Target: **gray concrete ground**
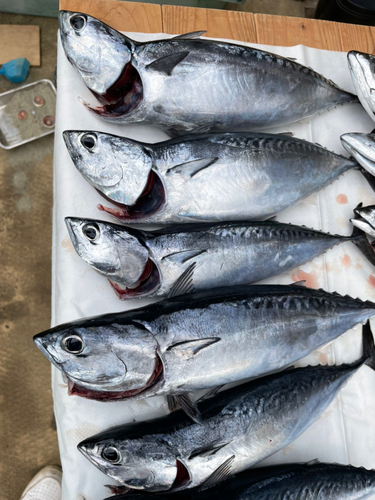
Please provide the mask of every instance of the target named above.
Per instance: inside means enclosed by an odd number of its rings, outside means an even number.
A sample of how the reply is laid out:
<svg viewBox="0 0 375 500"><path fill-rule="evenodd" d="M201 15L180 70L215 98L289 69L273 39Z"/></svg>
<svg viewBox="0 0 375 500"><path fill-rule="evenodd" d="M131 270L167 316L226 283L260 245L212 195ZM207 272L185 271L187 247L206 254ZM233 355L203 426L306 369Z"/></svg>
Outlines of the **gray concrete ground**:
<svg viewBox="0 0 375 500"><path fill-rule="evenodd" d="M52 405L50 375L50 364L32 343L32 335L49 327L50 317L52 173L53 149L53 134L12 150L0 150L0 325L0 340L2 348L0 367L0 498L6 500L19 500L24 487L37 471L46 464L59 464L59 457ZM56 64L56 39L58 24L57 19L7 14L0 14L0 24L38 24L41 28L41 39L42 63L40 67L31 69L25 84L44 78L52 80ZM17 86L0 76L0 93L12 89Z"/></svg>
<svg viewBox="0 0 375 500"><path fill-rule="evenodd" d="M0 341L2 348L0 367L0 467L1 500L18 500L26 484L39 469L48 464L59 464L59 459L52 405L49 362L42 356L32 342L32 335L49 327L50 318L52 174L53 148L53 134L12 150L0 150ZM0 24L38 24L41 28L41 45L42 63L40 68L31 68L26 84L44 78L52 80L56 64L56 37L58 25L57 19L0 13ZM294 0L247 0L240 10L273 14L303 16L304 3ZM0 75L0 93L16 87ZM234 4L229 4L228 9L234 8Z"/></svg>

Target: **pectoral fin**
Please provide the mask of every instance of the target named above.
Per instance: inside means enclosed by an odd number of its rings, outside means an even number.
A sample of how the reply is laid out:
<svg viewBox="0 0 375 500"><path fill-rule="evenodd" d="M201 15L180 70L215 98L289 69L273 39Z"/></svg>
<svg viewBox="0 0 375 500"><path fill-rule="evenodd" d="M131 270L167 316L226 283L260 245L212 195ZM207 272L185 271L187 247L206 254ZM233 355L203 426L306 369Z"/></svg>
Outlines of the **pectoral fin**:
<svg viewBox="0 0 375 500"><path fill-rule="evenodd" d="M171 395L167 396L168 407L171 412L176 410L180 408L196 423L201 424L201 415L196 405L190 398L187 394L182 394L180 395Z"/></svg>
<svg viewBox="0 0 375 500"><path fill-rule="evenodd" d="M198 173L214 164L218 160L217 156L213 158L206 158L195 160L177 165L167 170L166 174L180 174L190 178L194 177Z"/></svg>
<svg viewBox="0 0 375 500"><path fill-rule="evenodd" d="M195 449L189 456L188 459L189 460L199 456L204 457L213 455L219 451L221 449L228 444L225 442L219 442L215 443L211 443L210 445Z"/></svg>
<svg viewBox="0 0 375 500"><path fill-rule="evenodd" d="M230 477L232 470L233 463L235 459L235 455L230 457L211 474L202 484L198 491L202 491L215 486L216 485Z"/></svg>
<svg viewBox="0 0 375 500"><path fill-rule="evenodd" d="M159 72L164 73L170 77L175 67L187 57L190 52L186 51L184 52L178 52L158 59L146 66L146 69L150 69Z"/></svg>
<svg viewBox="0 0 375 500"><path fill-rule="evenodd" d="M222 339L215 337L211 337L213 338L209 338L190 340L182 342L179 342L168 347L167 351L172 351L178 356L187 359L189 359L196 355L202 350L220 341Z"/></svg>
<svg viewBox="0 0 375 500"><path fill-rule="evenodd" d="M203 253L207 251L208 250L205 249L201 250L192 250L177 252L167 255L162 258L162 260L166 259L171 260L176 263L180 265L181 265Z"/></svg>

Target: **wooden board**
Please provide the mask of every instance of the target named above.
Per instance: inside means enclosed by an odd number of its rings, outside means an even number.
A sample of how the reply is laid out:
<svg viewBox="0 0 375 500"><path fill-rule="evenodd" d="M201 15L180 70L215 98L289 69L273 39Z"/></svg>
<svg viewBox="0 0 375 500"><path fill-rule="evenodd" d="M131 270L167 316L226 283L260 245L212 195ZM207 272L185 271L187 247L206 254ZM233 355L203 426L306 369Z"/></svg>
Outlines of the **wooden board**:
<svg viewBox="0 0 375 500"><path fill-rule="evenodd" d="M0 25L0 64L3 64L13 59L23 57L27 58L32 66L40 66L40 30L39 26L19 25Z"/></svg>
<svg viewBox="0 0 375 500"><path fill-rule="evenodd" d="M163 26L164 32L174 34L203 30L207 31L206 36L234 39L242 41L255 43L257 40L254 19L254 14L245 12L218 10L162 5Z"/></svg>
<svg viewBox="0 0 375 500"><path fill-rule="evenodd" d="M139 32L149 33L154 32L158 33L163 32L161 10L160 5L111 0L60 0L60 10L65 10L86 13L101 20L115 29L120 31Z"/></svg>

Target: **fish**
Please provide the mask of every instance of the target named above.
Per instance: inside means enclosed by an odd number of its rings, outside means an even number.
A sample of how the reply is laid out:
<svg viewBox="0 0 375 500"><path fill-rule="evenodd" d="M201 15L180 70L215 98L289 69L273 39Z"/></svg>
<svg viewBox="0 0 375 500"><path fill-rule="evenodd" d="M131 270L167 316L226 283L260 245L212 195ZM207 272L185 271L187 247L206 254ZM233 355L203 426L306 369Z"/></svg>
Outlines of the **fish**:
<svg viewBox="0 0 375 500"><path fill-rule="evenodd" d="M77 254L97 272L108 279L118 297L123 300L139 297L168 296L172 289L183 273L190 273L193 289L198 290L253 283L268 277L277 275L303 264L337 244L350 241L359 248L370 262L375 266L375 253L362 229L355 229L351 236L332 235L304 227L275 221L257 222L238 222L207 224L185 224L177 226L169 226L156 231L143 231L103 221L70 217L65 220L71 240Z"/></svg>
<svg viewBox="0 0 375 500"><path fill-rule="evenodd" d="M264 220L293 205L332 182L347 170L360 167L356 161L333 153L318 145L299 139L282 135L257 133L195 134L154 144L148 144L99 132L64 131L63 136L70 155L77 169L103 196L115 204L116 208L106 207L100 204L98 208L113 216L122 223L160 224L249 220Z"/></svg>
<svg viewBox="0 0 375 500"><path fill-rule="evenodd" d="M200 419L189 401L189 392L204 389L213 389L229 383L263 375L288 366L317 348L330 342L357 324L365 321L375 314L375 303L294 285L242 285L194 292L169 298L142 308L88 318L57 326L34 336L34 342L47 359L67 377L69 394L102 401L112 401L128 399L139 399L159 395L168 395L171 409L181 405L192 418ZM184 277L182 286L189 290L189 280Z"/></svg>
<svg viewBox="0 0 375 500"><path fill-rule="evenodd" d="M354 50L352 50L347 54L349 68L353 83L359 99L363 107L371 118L375 121L375 56Z"/></svg>
<svg viewBox="0 0 375 500"><path fill-rule="evenodd" d="M363 208L361 203L355 210L356 217L350 220L353 225L363 231L370 235L371 237L375 238L375 205L364 207Z"/></svg>
<svg viewBox="0 0 375 500"><path fill-rule="evenodd" d="M204 127L217 131L257 130L291 123L339 105L358 101L357 97L339 87L313 70L286 58L254 48L199 38L205 32L197 32L180 35L169 39L144 42L137 42L122 34L95 18L83 13L60 11L59 20L61 40L66 56L101 106L95 107L82 101L88 109L98 116L108 121L124 124L144 122L176 134Z"/></svg>
<svg viewBox="0 0 375 500"><path fill-rule="evenodd" d="M375 176L375 133L368 134L360 133L347 133L340 137L342 144L349 154L365 169L372 175Z"/></svg>
<svg viewBox="0 0 375 500"><path fill-rule="evenodd" d="M198 403L202 418L201 424L192 422L181 410L154 420L138 422L110 428L94 436L89 437L78 444L79 451L94 465L108 476L129 488L154 492L163 491L173 492L199 486L203 489L208 489L231 476L252 466L290 444L316 421L334 400L341 389L354 374L365 364L374 369L375 358L374 343L370 327L367 322L363 329L363 357L351 364L294 368L240 385Z"/></svg>
<svg viewBox="0 0 375 500"><path fill-rule="evenodd" d="M324 500L339 500L364 499L375 494L375 471L349 465L322 463L314 460L304 464L292 463L246 470L212 488L204 490L197 488L185 490L175 493L159 494L158 499L163 500L214 500L218 498L238 500L300 500L304 498ZM107 500L138 500L149 499L153 495L143 491L139 492L122 486L109 488L118 495L104 499Z"/></svg>

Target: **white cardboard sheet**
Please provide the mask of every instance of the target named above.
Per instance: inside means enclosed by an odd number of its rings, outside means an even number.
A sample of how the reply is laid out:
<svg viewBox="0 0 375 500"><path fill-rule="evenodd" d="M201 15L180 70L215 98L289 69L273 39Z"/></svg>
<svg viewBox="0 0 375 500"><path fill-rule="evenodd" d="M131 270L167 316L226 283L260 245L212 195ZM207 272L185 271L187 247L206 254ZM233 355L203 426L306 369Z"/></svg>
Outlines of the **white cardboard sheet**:
<svg viewBox="0 0 375 500"><path fill-rule="evenodd" d="M78 318L139 307L145 304L145 300L119 301L105 278L98 275L75 254L64 223L64 216L74 216L112 220L109 216L97 210L96 205L102 201L101 197L84 179L75 168L64 145L62 134L64 130L97 130L155 143L168 137L160 130L144 126L120 126L107 123L94 116L78 102L79 96L92 103L94 99L66 58L59 40L58 49L57 106L55 138L53 231L52 326ZM101 500L110 494L103 485L113 482L91 464L77 451L76 446L81 440L111 426L135 420L149 419L168 412L164 397L152 398L137 402L102 403L69 396L60 372L52 367L52 384L59 442L63 471L63 500ZM375 469L375 373L363 366L352 378L323 416L292 444L266 461L270 463L305 461L317 458L322 461L344 463ZM349 171L322 191L279 215L278 220L304 225L329 232L349 235L352 230L349 220L357 203L374 204L375 196L365 180L358 171ZM343 243L303 266L267 282L286 283L306 279L307 286L318 287L364 299L375 300L375 270L351 243ZM280 132L291 131L298 137L320 144L338 153L345 154L338 137L344 132L370 132L375 126L359 104L351 104L323 113L309 121L282 128ZM346 60L346 54L307 48L303 46L285 47L259 46L266 50L297 59L300 63L310 66L345 89L354 92ZM336 363L348 362L358 358L362 353L360 328L356 327L331 344L306 358L299 364ZM129 36L139 40L163 38L167 35L145 35L137 33Z"/></svg>

